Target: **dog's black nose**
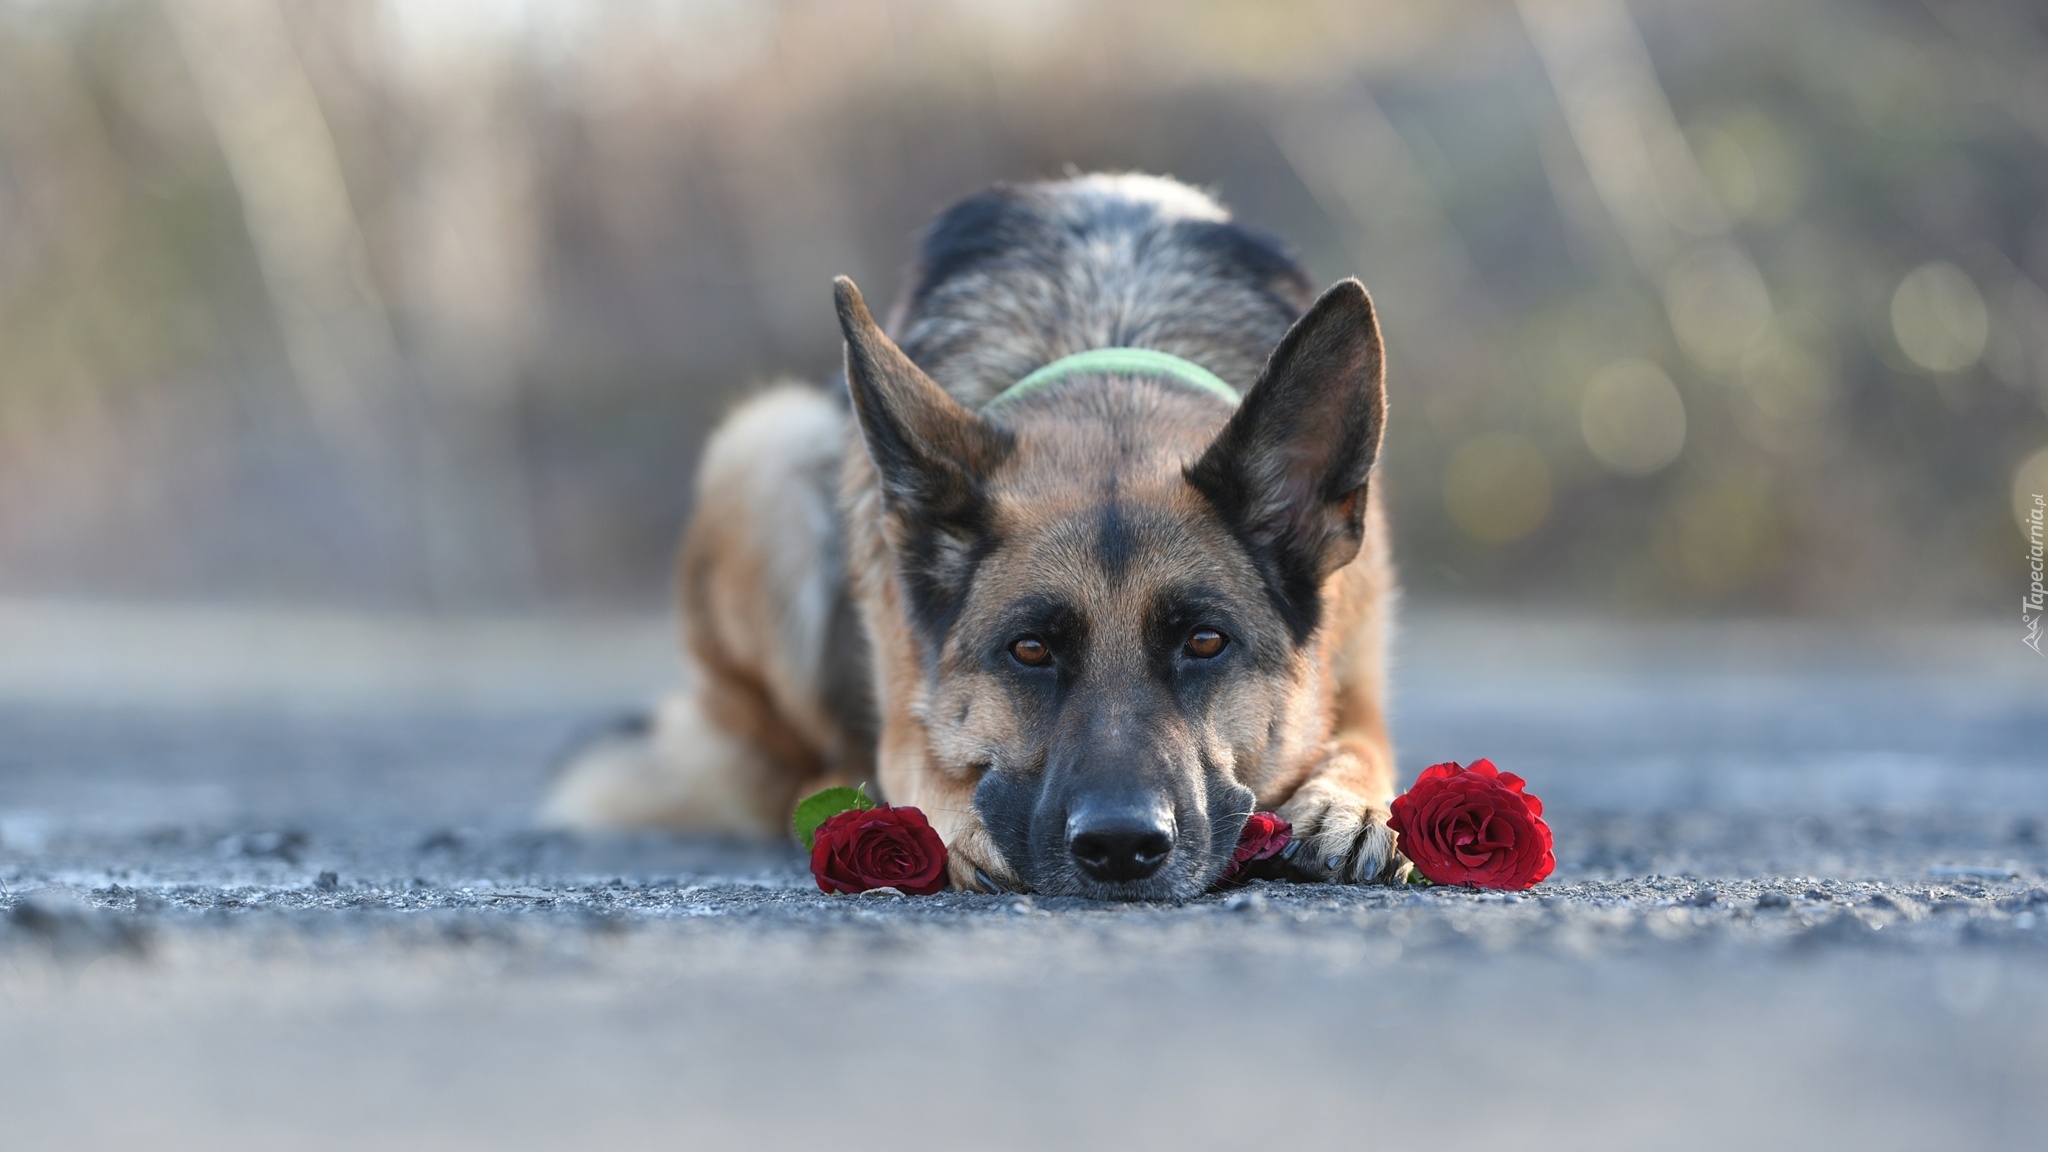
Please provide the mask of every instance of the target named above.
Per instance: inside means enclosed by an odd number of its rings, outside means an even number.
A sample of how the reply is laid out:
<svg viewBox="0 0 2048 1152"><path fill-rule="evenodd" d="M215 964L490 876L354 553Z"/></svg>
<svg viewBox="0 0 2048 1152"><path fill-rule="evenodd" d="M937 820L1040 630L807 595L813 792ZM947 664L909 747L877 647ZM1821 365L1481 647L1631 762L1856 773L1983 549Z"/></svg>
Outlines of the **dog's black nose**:
<svg viewBox="0 0 2048 1152"><path fill-rule="evenodd" d="M1074 813L1068 823L1067 846L1074 859L1090 876L1105 882L1126 882L1144 879L1158 870L1174 848L1175 832L1169 814L1152 809L1132 807Z"/></svg>

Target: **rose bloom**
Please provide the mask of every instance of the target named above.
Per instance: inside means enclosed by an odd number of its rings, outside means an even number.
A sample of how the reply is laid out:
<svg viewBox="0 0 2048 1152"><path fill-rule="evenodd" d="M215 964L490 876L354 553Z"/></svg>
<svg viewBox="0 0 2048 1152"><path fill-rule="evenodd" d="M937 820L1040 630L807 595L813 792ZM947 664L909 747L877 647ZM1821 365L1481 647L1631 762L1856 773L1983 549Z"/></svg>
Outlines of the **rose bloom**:
<svg viewBox="0 0 2048 1152"><path fill-rule="evenodd" d="M1217 881L1220 886L1241 881L1251 861L1268 859L1278 854L1292 841L1291 824L1273 812L1258 812L1249 817L1241 832L1240 839L1231 860Z"/></svg>
<svg viewBox="0 0 2048 1152"><path fill-rule="evenodd" d="M912 807L878 807L843 811L826 820L815 832L810 867L821 891L831 894L854 894L876 888L893 887L910 894L931 895L945 887L946 847L919 809Z"/></svg>
<svg viewBox="0 0 2048 1152"><path fill-rule="evenodd" d="M1551 831L1542 818L1543 805L1536 796L1524 793L1525 781L1515 774L1499 772L1489 760L1479 759L1466 768L1452 762L1427 767L1407 792L1393 801L1389 827L1398 834L1398 849L1433 883L1510 890L1526 889L1546 878L1554 868Z"/></svg>

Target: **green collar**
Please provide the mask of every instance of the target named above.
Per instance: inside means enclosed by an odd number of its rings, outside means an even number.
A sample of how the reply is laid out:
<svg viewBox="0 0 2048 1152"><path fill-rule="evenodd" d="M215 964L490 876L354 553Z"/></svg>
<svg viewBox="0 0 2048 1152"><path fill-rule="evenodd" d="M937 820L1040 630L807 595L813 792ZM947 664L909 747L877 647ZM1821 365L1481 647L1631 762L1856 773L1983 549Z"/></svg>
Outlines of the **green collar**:
<svg viewBox="0 0 2048 1152"><path fill-rule="evenodd" d="M1113 347L1089 350L1065 357L1035 370L1009 387L984 406L985 411L1074 375L1085 373L1166 376L1224 398L1235 407L1242 399L1233 387L1212 372L1188 360L1158 350L1130 347Z"/></svg>

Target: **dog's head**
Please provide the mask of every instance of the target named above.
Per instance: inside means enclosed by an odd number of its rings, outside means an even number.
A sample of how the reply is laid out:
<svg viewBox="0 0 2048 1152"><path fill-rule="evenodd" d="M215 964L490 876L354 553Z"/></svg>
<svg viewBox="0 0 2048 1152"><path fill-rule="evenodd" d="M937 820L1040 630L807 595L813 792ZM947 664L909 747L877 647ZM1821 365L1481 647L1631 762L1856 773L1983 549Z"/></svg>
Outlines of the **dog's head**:
<svg viewBox="0 0 2048 1152"><path fill-rule="evenodd" d="M904 619L922 659L914 706L938 770L977 780L973 803L1014 880L1039 892L1125 899L1182 898L1206 890L1227 862L1260 786L1319 739L1325 702L1317 644L1329 579L1358 554L1366 529L1367 483L1380 446L1385 410L1382 344L1369 297L1355 279L1336 284L1289 332L1238 409L1172 382L1080 381L977 416L922 373L875 324L850 280L837 286L850 392L875 474Z"/></svg>

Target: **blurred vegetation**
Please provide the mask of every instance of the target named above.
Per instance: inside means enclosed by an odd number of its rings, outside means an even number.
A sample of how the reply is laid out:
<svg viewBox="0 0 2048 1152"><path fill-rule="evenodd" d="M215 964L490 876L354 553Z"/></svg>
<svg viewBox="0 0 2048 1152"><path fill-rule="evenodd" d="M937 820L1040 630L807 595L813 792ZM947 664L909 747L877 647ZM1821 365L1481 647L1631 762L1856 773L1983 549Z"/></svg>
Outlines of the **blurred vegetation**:
<svg viewBox="0 0 2048 1152"><path fill-rule="evenodd" d="M1405 577L1415 597L1656 611L2004 614L2024 583L2014 504L2048 486L2048 20L2034 3L1502 0L1081 3L1019 0L315 3L292 0L0 0L0 594L286 600L455 608L658 602L701 439L732 400L784 373L821 379L838 355L827 281L846 271L877 297L899 289L915 230L939 207L990 182L1098 168L1162 171L1213 188L1248 222L1290 238L1321 280L1359 273L1380 302L1390 344L1394 413L1386 471Z"/></svg>

